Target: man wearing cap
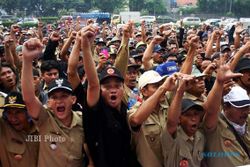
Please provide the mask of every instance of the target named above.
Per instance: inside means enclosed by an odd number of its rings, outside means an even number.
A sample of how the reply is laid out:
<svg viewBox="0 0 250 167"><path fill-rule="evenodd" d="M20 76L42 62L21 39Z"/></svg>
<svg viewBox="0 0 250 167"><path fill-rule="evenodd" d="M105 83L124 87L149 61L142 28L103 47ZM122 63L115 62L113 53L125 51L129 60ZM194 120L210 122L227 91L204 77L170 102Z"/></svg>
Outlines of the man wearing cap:
<svg viewBox="0 0 250 167"><path fill-rule="evenodd" d="M236 80L237 84L238 84L247 91L247 92L250 97L250 59L248 58L241 58L236 66L235 71L235 72L239 72L243 74L243 76L237 79Z"/></svg>
<svg viewBox="0 0 250 167"><path fill-rule="evenodd" d="M97 64L99 62L99 58L102 48L106 46L106 42L101 38L99 38L97 39L95 45L96 43L94 53L94 59Z"/></svg>
<svg viewBox="0 0 250 167"><path fill-rule="evenodd" d="M138 87L138 80L137 80L139 75L139 71L140 65L137 65L134 60L133 58L129 58L129 61L126 73L124 77L124 102L127 103L129 98L131 95L131 90L133 90L133 89Z"/></svg>
<svg viewBox="0 0 250 167"><path fill-rule="evenodd" d="M159 64L163 63L163 59L162 55L164 52L164 48L163 48L159 45L162 40L163 42L163 37L156 35L146 49L143 55L142 62L145 70L149 70L158 65Z"/></svg>
<svg viewBox="0 0 250 167"><path fill-rule="evenodd" d="M28 115L26 107L21 94L17 92L12 91L6 96L4 105L1 108L4 110L3 115L0 119L0 159L1 161L0 166L7 167L13 167L17 166L24 167L37 167L39 146L39 137L38 132L35 126Z"/></svg>
<svg viewBox="0 0 250 167"><path fill-rule="evenodd" d="M191 85L190 81L194 79L193 76L189 76L187 75L180 79L178 88L169 108L167 122L166 126L162 134L162 141L164 160L164 167L175 167L180 166L181 163L186 160L188 162L188 166L193 167L201 167L201 162L203 158L201 152L203 152L205 145L205 138L203 132L199 128L200 123L202 119L203 111L203 107L195 103L189 99L182 99L183 96L186 89Z"/></svg>
<svg viewBox="0 0 250 167"><path fill-rule="evenodd" d="M39 167L48 166L52 166L57 167L66 166L79 167L82 165L83 155L83 150L84 138L81 113L77 112L72 112L72 105L76 102L76 97L72 95L72 88L68 81L64 79L57 79L51 82L48 87L48 99L47 108L43 106L39 100L35 95L35 91L32 82L33 77L32 70L32 61L41 53L42 45L38 39L33 38L24 43L23 52L23 66L21 83L23 96L28 112L39 129L39 132L41 137L40 141L40 145L38 165Z"/></svg>
<svg viewBox="0 0 250 167"><path fill-rule="evenodd" d="M85 27L81 30L81 44L84 57L84 67L88 82L87 91L86 108L86 112L84 116L84 128L86 140L90 154L93 159L94 165L96 167L126 167L130 166L130 155L131 157L130 144L131 134L127 122L127 106L122 101L124 89L123 84L124 80L120 72L115 67L106 67L100 74L100 78L98 79L97 71L95 69L95 65L91 53L91 42L95 36L95 29L92 25Z"/></svg>
<svg viewBox="0 0 250 167"><path fill-rule="evenodd" d="M250 143L249 127L250 127L249 111L250 101L249 97L244 89L238 86L233 87L229 93L223 97L223 102L221 108L221 102L223 91L223 86L225 82L233 78L242 76L242 74L235 74L230 71L228 65L222 65L218 70L216 80L212 89L209 94L207 99L207 103L203 105L206 112L204 118L204 127L205 135L207 140L205 153L207 160L208 166L217 167L223 166L230 167L249 164L250 162L250 157L249 153Z"/></svg>
<svg viewBox="0 0 250 167"><path fill-rule="evenodd" d="M201 105L205 102L206 98L205 94L204 96L205 90L205 74L201 73L195 65L193 65L193 67L191 75L194 75L195 77L195 78L192 82L191 86L186 91L184 97L185 98L193 100L194 102Z"/></svg>
<svg viewBox="0 0 250 167"><path fill-rule="evenodd" d="M160 76L156 71L150 70L142 74L139 79L139 88L141 93L143 97L143 102L139 102L135 104L129 112L129 123L132 131L138 162L144 167L163 167L163 157L162 152L161 141L160 137L164 128L166 123L168 104L165 93L172 90L175 85L174 80L175 76L171 76L167 78L164 83L165 76Z"/></svg>

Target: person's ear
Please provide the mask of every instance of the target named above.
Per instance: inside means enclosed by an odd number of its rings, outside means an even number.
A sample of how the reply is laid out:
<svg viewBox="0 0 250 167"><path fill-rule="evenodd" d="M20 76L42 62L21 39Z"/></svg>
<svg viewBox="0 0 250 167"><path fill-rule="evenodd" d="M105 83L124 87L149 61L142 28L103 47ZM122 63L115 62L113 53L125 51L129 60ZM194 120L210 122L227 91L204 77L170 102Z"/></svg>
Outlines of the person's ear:
<svg viewBox="0 0 250 167"><path fill-rule="evenodd" d="M72 104L75 104L77 99L77 97L76 96L72 96Z"/></svg>
<svg viewBox="0 0 250 167"><path fill-rule="evenodd" d="M141 93L143 96L144 97L148 97L148 93L147 88L145 88L145 87L141 89Z"/></svg>

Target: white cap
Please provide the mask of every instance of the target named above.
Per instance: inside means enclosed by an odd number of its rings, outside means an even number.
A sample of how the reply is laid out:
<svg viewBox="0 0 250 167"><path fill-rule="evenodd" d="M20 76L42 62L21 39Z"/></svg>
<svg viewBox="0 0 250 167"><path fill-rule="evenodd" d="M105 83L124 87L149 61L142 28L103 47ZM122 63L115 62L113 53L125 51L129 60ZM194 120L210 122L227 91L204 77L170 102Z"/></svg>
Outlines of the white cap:
<svg viewBox="0 0 250 167"><path fill-rule="evenodd" d="M168 76L160 76L160 74L155 71L151 70L145 72L140 76L138 84L139 88L140 89L141 89L147 85L147 84L151 84L159 82Z"/></svg>
<svg viewBox="0 0 250 167"><path fill-rule="evenodd" d="M224 101L224 103L228 102L229 103L233 106L237 108L241 108L243 107L250 106L250 99L248 95L246 90L239 86L234 86L228 94L223 97Z"/></svg>

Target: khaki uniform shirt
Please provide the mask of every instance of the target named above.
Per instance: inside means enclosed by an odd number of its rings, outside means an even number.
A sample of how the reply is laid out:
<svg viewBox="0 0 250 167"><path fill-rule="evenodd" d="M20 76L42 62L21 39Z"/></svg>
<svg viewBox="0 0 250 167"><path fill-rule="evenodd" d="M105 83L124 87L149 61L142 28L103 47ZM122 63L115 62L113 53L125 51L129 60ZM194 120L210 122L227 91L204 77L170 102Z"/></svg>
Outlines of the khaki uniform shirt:
<svg viewBox="0 0 250 167"><path fill-rule="evenodd" d="M135 146L137 157L138 160L143 167L163 167L163 158L161 141L161 137L160 137L164 128L166 124L167 116L167 111L168 105L166 102L165 104L161 104L159 111L155 111L151 113L147 120L143 123L138 131L133 131L133 129L132 128L133 134L132 132L133 143ZM136 112L140 105L140 103L136 103L129 112L129 116Z"/></svg>
<svg viewBox="0 0 250 167"><path fill-rule="evenodd" d="M40 135L41 136L40 141L40 146L38 166L41 167L78 167L82 166L83 152L84 137L83 133L82 120L80 113L76 112L72 112L73 116L71 126L69 127L64 126L54 115L50 110L43 108L39 116L39 120L35 121L39 129Z"/></svg>
<svg viewBox="0 0 250 167"><path fill-rule="evenodd" d="M39 141L36 141L28 140L29 135L33 136L38 136L38 134L37 130L34 125L32 127L29 133L28 133L21 131L17 131L13 128L12 128L10 124L2 118L0 118L0 151L1 163L3 167L37 167L38 157L39 145Z"/></svg>
<svg viewBox="0 0 250 167"><path fill-rule="evenodd" d="M247 155L243 149L240 145L232 131L229 128L226 122L220 118L219 119L218 124L216 128L213 132L206 132L206 137L207 141L206 146L206 153L211 153L212 158L208 157L207 158L207 162L209 167L234 167L236 166L250 164L250 160ZM247 120L246 131L246 133L242 138L248 149L250 149L250 115ZM224 155L218 155L218 153L224 153Z"/></svg>
<svg viewBox="0 0 250 167"><path fill-rule="evenodd" d="M167 128L164 131L162 135L162 146L164 157L164 167L179 167L182 160L187 160L188 162L189 167L200 167L201 163L201 161L203 158L202 154L205 146L205 138L203 134L204 133L199 130L197 131L193 137L191 137L187 136L183 129L179 126L175 135L175 137L173 137L168 133Z"/></svg>
<svg viewBox="0 0 250 167"><path fill-rule="evenodd" d="M3 106L5 101L5 97L8 95L2 92L0 92L0 106ZM0 109L0 117L2 117L3 109Z"/></svg>
<svg viewBox="0 0 250 167"><path fill-rule="evenodd" d="M197 97L189 93L185 92L183 99L191 99L193 102L202 106L205 101L206 101L207 97L204 95L203 94L199 97Z"/></svg>

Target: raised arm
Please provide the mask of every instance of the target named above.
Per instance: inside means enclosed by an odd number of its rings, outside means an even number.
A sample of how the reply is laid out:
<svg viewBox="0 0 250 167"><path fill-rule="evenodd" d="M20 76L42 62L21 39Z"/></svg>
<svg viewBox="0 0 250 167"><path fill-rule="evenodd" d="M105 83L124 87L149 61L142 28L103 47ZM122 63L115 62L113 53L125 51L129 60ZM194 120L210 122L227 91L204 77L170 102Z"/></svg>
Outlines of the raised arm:
<svg viewBox="0 0 250 167"><path fill-rule="evenodd" d="M177 78L179 79L179 85L177 89L174 97L169 108L168 113L167 125L167 129L169 133L169 134L173 135L176 131L178 126L179 120L179 118L181 114L181 110L182 106L181 107L182 101L182 99L185 91L189 89L191 85L191 83L190 81L194 79L194 77L190 75L183 75L182 73L181 77Z"/></svg>
<svg viewBox="0 0 250 167"><path fill-rule="evenodd" d="M187 74L191 74L192 70L192 67L196 51L197 46L198 47L199 38L198 36L190 35L192 36L188 37L188 41L190 45L190 47L188 51L187 56L183 64L181 69L180 70L181 73Z"/></svg>
<svg viewBox="0 0 250 167"><path fill-rule="evenodd" d="M34 119L38 119L38 117L40 113L42 105L38 98L36 97L33 82L32 63L34 59L38 57L42 51L42 45L39 39L33 38L32 38L23 44L22 54L23 52L23 67L21 75L21 83L23 99L24 99L26 106L28 110L29 115Z"/></svg>
<svg viewBox="0 0 250 167"><path fill-rule="evenodd" d="M219 30L215 30L215 32L214 30L209 40L208 41L208 42L205 53L206 53L206 57L211 58L211 56L213 53L213 46L215 39L216 41L217 35L221 34L220 33Z"/></svg>
<svg viewBox="0 0 250 167"><path fill-rule="evenodd" d="M132 23L130 22L124 26L123 29L123 33L121 45L117 54L117 56L114 65L121 73L124 78L126 73L128 63L129 55L129 50L128 45L129 39L132 35L133 30L132 29Z"/></svg>
<svg viewBox="0 0 250 167"><path fill-rule="evenodd" d="M230 68L233 72L238 63L240 59L243 55L249 51L250 47L250 41L248 41L245 45L241 47L239 51L234 55L234 59L233 59L230 64Z"/></svg>
<svg viewBox="0 0 250 167"><path fill-rule="evenodd" d="M173 75L169 77L168 77L162 85L158 88L154 94L144 101L137 111L130 115L129 120L129 122L132 127L136 127L142 124L149 116L154 110L159 103L160 98L167 92L165 91L173 91L171 90L175 89L175 83L176 77L177 76Z"/></svg>
<svg viewBox="0 0 250 167"><path fill-rule="evenodd" d="M77 33L76 39L72 49L71 53L69 57L68 64L67 72L68 76L68 80L71 84L73 89L74 89L78 86L81 81L81 80L78 74L78 66L80 54L81 46L81 38L80 33Z"/></svg>
<svg viewBox="0 0 250 167"><path fill-rule="evenodd" d="M237 23L235 29L235 34L234 43L235 49L238 49L240 46L240 38L241 40L240 34L246 29L243 28L243 24L241 23Z"/></svg>
<svg viewBox="0 0 250 167"><path fill-rule="evenodd" d="M38 27L38 36L41 42L42 42L43 36L43 31L42 33L43 25L43 24L39 18Z"/></svg>
<svg viewBox="0 0 250 167"><path fill-rule="evenodd" d="M72 31L69 37L64 44L60 52L60 57L63 61L67 62L68 61L67 54L68 50L70 47L72 42L76 37L77 32L76 31Z"/></svg>
<svg viewBox="0 0 250 167"><path fill-rule="evenodd" d="M80 31L81 35L81 46L83 53L84 57L83 55L84 68L86 76L88 81L87 94L87 103L89 107L92 107L96 105L99 99L100 95L100 85L94 61L92 57L91 46L93 43L96 33L96 28L91 25L85 27Z"/></svg>
<svg viewBox="0 0 250 167"><path fill-rule="evenodd" d="M205 111L205 127L208 131L212 131L216 128L218 121L218 115L220 112L220 107L222 98L223 90L223 86L225 82L235 77L239 77L243 75L239 73L232 73L230 69L229 65L221 65L217 70L217 75L216 80L212 89L209 93L208 96L207 101L205 102L203 106Z"/></svg>
<svg viewBox="0 0 250 167"><path fill-rule="evenodd" d="M146 49L143 55L142 59L142 63L144 67L145 70L149 70L152 69L152 63L151 65L150 61L152 58L153 51L156 44L159 44L162 40L163 42L164 38L158 35L156 36L155 36Z"/></svg>

